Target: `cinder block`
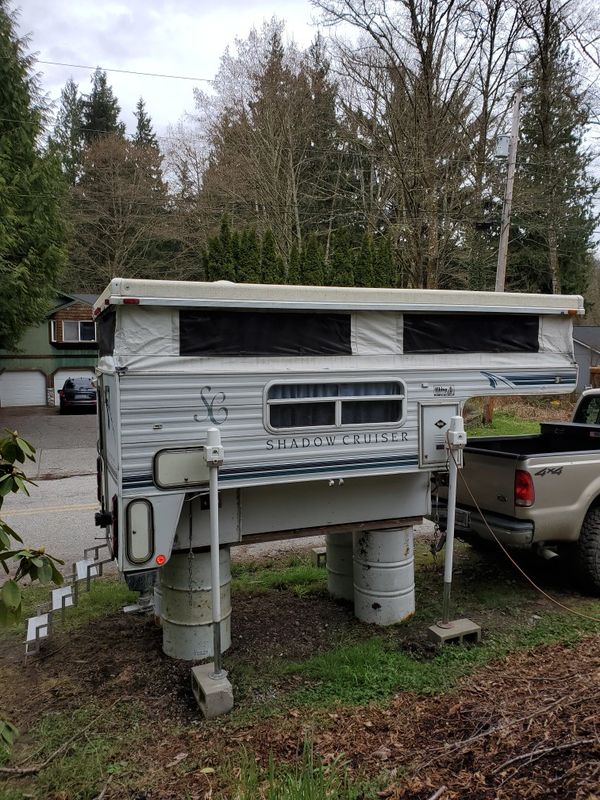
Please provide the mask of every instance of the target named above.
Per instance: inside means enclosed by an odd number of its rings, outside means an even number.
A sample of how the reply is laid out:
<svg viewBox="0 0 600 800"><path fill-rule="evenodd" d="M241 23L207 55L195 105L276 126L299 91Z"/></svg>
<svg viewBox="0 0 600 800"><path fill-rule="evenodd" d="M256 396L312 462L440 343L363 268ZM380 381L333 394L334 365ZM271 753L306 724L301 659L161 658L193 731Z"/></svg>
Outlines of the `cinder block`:
<svg viewBox="0 0 600 800"><path fill-rule="evenodd" d="M446 627L439 623L433 625L428 628L428 638L438 644L457 643L469 642L474 643L478 643L481 639L481 627L472 621L466 618L450 621Z"/></svg>
<svg viewBox="0 0 600 800"><path fill-rule="evenodd" d="M191 683L194 696L203 715L208 720L230 712L234 704L233 690L232 685L227 678L227 672L223 670L219 678L212 677L214 670L214 663L208 663L191 668Z"/></svg>
<svg viewBox="0 0 600 800"><path fill-rule="evenodd" d="M326 566L327 558L326 547L316 547L312 549L311 556L313 565L318 567L322 567Z"/></svg>

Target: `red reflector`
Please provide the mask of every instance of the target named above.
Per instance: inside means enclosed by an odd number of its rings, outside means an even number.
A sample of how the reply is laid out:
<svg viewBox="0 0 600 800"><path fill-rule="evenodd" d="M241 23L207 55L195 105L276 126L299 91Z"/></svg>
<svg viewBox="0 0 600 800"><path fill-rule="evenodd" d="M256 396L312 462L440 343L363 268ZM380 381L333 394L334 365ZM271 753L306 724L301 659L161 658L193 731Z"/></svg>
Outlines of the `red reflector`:
<svg viewBox="0 0 600 800"><path fill-rule="evenodd" d="M532 476L527 471L521 470L516 470L514 491L515 495L515 506L528 507L533 505L535 500L535 494Z"/></svg>
<svg viewBox="0 0 600 800"><path fill-rule="evenodd" d="M123 300L123 304L139 304L140 300L137 298L124 298Z"/></svg>
<svg viewBox="0 0 600 800"><path fill-rule="evenodd" d="M165 555L161 554L160 554L156 556L155 560L157 565L161 566L165 563L167 559Z"/></svg>
<svg viewBox="0 0 600 800"><path fill-rule="evenodd" d="M96 316L100 314L101 310L99 307L97 308L95 308L93 314L94 312L94 316Z"/></svg>

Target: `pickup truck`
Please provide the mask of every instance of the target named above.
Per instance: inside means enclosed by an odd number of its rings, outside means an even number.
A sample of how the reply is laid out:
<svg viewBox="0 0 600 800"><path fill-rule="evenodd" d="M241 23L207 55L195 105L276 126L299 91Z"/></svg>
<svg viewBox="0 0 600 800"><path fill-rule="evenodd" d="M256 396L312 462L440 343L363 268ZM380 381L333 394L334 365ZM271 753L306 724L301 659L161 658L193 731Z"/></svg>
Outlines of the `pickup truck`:
<svg viewBox="0 0 600 800"><path fill-rule="evenodd" d="M573 556L575 575L582 587L600 593L600 389L583 392L570 422L541 423L539 435L487 437L472 439L464 450L464 465L458 480L455 532L458 537L473 542L493 539L484 521L504 545L537 550L545 557L568 553ZM438 508L434 490L433 515L443 529L446 515L442 499ZM481 511L476 509L467 484ZM438 494L446 494L443 486Z"/></svg>

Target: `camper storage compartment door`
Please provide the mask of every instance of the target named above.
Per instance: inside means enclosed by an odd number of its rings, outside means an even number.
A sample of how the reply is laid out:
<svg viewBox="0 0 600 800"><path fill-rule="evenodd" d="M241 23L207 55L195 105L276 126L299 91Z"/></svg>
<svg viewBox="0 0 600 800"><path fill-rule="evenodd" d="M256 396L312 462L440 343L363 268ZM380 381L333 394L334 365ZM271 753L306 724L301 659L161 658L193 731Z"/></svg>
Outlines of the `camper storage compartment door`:
<svg viewBox="0 0 600 800"><path fill-rule="evenodd" d="M152 557L154 549L154 535L153 512L151 503L147 499L132 500L127 507L126 513L127 535L127 557L130 562L136 564L146 563Z"/></svg>
<svg viewBox="0 0 600 800"><path fill-rule="evenodd" d="M424 402L419 404L419 468L444 469L448 460L448 455L446 447L446 436L449 429L451 417L460 414L460 403L430 403ZM462 450L457 456L457 460L462 457Z"/></svg>

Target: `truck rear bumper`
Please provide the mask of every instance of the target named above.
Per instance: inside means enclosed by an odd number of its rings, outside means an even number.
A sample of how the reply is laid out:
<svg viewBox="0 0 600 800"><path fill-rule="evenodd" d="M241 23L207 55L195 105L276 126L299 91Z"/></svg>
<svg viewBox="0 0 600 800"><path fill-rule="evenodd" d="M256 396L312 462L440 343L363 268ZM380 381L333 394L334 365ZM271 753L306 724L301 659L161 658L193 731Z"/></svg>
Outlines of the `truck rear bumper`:
<svg viewBox="0 0 600 800"><path fill-rule="evenodd" d="M529 548L533 545L534 533L534 522L521 520L489 512L484 512L485 519L495 535L502 543L512 547ZM475 535L485 540L494 540L486 525L481 514L474 509L457 506L455 526L455 532L458 537L462 535L466 537ZM445 529L447 510L446 506L440 504L439 512L440 528Z"/></svg>

